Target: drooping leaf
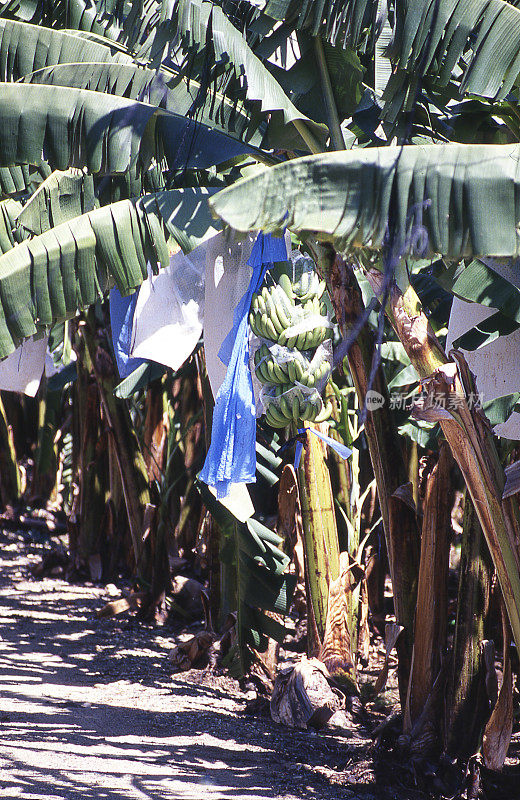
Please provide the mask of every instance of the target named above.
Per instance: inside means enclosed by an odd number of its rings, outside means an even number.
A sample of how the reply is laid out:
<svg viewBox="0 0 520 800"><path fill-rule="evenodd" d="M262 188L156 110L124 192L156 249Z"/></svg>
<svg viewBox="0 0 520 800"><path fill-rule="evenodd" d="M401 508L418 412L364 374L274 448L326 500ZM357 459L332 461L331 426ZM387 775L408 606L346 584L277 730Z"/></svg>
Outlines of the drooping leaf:
<svg viewBox="0 0 520 800"><path fill-rule="evenodd" d="M304 0L300 3L293 0L268 0L264 5L265 13L279 20L283 20L289 24L293 23L298 29L308 29L312 36L319 34L324 36L333 43L349 43L354 46L358 44L364 30L373 27L378 11L378 0L352 0L348 2L339 2L335 0L322 0L318 3L311 0Z"/></svg>
<svg viewBox="0 0 520 800"><path fill-rule="evenodd" d="M241 231L258 229L276 231L286 226L301 234L311 234L331 242L344 251L357 247L381 248L389 226L402 256L420 247L420 255L441 254L454 260L477 255L511 256L520 253L520 238L517 233L518 207L520 200L520 180L517 169L520 145L447 145L369 148L305 157L281 164L238 182L218 193L210 202L213 209L226 223Z"/></svg>
<svg viewBox="0 0 520 800"><path fill-rule="evenodd" d="M37 166L29 165L24 165L8 167L0 167L0 198L4 198L9 196L20 197L30 195L39 184L50 174L51 170L47 163L42 161Z"/></svg>
<svg viewBox="0 0 520 800"><path fill-rule="evenodd" d="M470 264L458 272L451 289L454 295L470 302L474 302L486 306L498 309L506 316L520 323L520 290L505 278L479 259L474 259Z"/></svg>
<svg viewBox="0 0 520 800"><path fill-rule="evenodd" d="M7 356L21 341L44 327L66 319L96 301L115 283L123 294L135 289L147 275L147 262L168 264L168 253L160 219L151 212L145 212L140 205L125 200L109 206L96 209L55 227L13 248L0 257L0 358Z"/></svg>
<svg viewBox="0 0 520 800"><path fill-rule="evenodd" d="M160 106L180 116L188 116L201 89L195 80L188 81L183 74L164 67L159 71L152 70L135 61L130 52L107 39L83 35L73 31L61 31L9 20L0 20L0 76L3 81L23 80L28 81L103 92ZM195 117L197 122L212 127L236 138L244 138L259 145L265 133L258 130L263 118L244 109L243 104L229 101L217 93L210 103L203 103Z"/></svg>
<svg viewBox="0 0 520 800"><path fill-rule="evenodd" d="M97 205L95 197L93 176L75 168L64 171L55 171L41 184L18 214L17 219L18 224L34 235L38 235L60 224L94 209Z"/></svg>
<svg viewBox="0 0 520 800"><path fill-rule="evenodd" d="M21 203L8 199L0 202L0 253L3 254L28 237L27 233L18 227L16 220L23 207Z"/></svg>
<svg viewBox="0 0 520 800"><path fill-rule="evenodd" d="M512 333L520 327L520 324L498 311L493 314L482 321L453 341L453 347L460 348L471 351L478 349L489 344L500 336L506 336Z"/></svg>
<svg viewBox="0 0 520 800"><path fill-rule="evenodd" d="M238 81L238 87L234 86L232 94L236 96L239 86L247 100L257 103L262 112L282 117L284 124L294 123L302 139L301 146L314 152L321 150L327 135L326 127L313 122L300 112L289 99L273 76L251 49L241 32L235 28L219 6L205 0L170 0L161 5L161 23L155 28L153 45L142 48L136 53L141 57L151 57L155 67L162 59L163 50L174 42L181 44L184 51L191 55L205 51L206 55L205 65L211 72L209 79L214 82L219 78L223 67Z"/></svg>
<svg viewBox="0 0 520 800"><path fill-rule="evenodd" d="M403 368L388 384L389 389L397 388L417 383L419 379L417 372L411 363L409 365Z"/></svg>
<svg viewBox="0 0 520 800"><path fill-rule="evenodd" d="M121 63L133 64L132 56L112 45L108 39L102 44L77 35L71 31L58 30L22 22L0 19L0 80L7 82L16 81L33 72L57 64L72 64L76 62Z"/></svg>
<svg viewBox="0 0 520 800"><path fill-rule="evenodd" d="M70 28L105 36L115 39L120 35L120 26L117 19L117 14L111 14L108 10L109 2L91 0L6 0L0 4L0 16L32 23L38 25L49 25Z"/></svg>
<svg viewBox="0 0 520 800"><path fill-rule="evenodd" d="M24 82L64 86L111 94L145 102L186 118L185 122L187 129L200 86L193 80L187 81L183 75L164 70L152 70L137 64L98 63L85 61L80 63L62 63L31 73L25 73ZM186 131L192 138L197 126L208 129L206 135L211 135L214 130L234 139L243 140L259 148L264 140L264 134L265 120L259 115L253 115L244 108L243 104L236 104L221 96L217 109L213 103L204 103L193 116L191 123L192 132ZM233 143L229 142L227 150L223 148L221 161L233 156Z"/></svg>
<svg viewBox="0 0 520 800"><path fill-rule="evenodd" d="M211 493L205 484L200 483L199 488L205 503L221 527L221 559L235 574L236 596L234 600L237 617L237 645L230 653L226 662L236 677L243 675L251 663L251 647L261 652L267 648L269 637L281 642L285 633L285 627L261 610L283 614L287 613L294 588L294 577L284 573L290 559L280 548L282 539L259 521L251 518L245 523L240 523Z"/></svg>
<svg viewBox="0 0 520 800"><path fill-rule="evenodd" d="M493 427L503 423L508 419L520 399L520 392L516 392L511 394L496 398L483 404L483 409L489 421Z"/></svg>
<svg viewBox="0 0 520 800"><path fill-rule="evenodd" d="M156 380L164 374L167 369L161 364L152 361L141 364L115 387L114 393L117 397L127 399L140 389L147 388L152 381Z"/></svg>
<svg viewBox="0 0 520 800"><path fill-rule="evenodd" d="M84 90L59 87L2 83L0 87L0 166L11 166L17 164L39 164L43 153L53 168L66 169L71 166L86 167L89 172L123 172L138 161L144 167L148 167L153 155L162 155L153 146L153 133L155 108L146 104Z"/></svg>
<svg viewBox="0 0 520 800"><path fill-rule="evenodd" d="M395 4L395 24L391 55L392 60L398 67L388 83L384 98L388 101L384 114L394 121L399 113L413 99L417 82L428 73L441 85L446 85L452 77L452 73L461 66L460 91L500 100L508 94L520 71L520 10L504 0L405 0Z"/></svg>
<svg viewBox="0 0 520 800"><path fill-rule="evenodd" d="M184 253L188 253L207 239L217 234L221 228L221 223L212 217L208 203L209 198L213 196L217 190L210 188L187 188L154 193L142 198L141 203L144 210L159 214L172 238L179 244Z"/></svg>

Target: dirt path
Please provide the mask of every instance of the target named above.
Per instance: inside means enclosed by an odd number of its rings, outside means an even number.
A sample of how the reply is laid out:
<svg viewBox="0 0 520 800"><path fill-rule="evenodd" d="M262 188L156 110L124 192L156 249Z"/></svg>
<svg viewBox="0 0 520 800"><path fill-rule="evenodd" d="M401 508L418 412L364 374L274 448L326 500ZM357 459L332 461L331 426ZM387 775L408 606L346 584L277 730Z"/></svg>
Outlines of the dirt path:
<svg viewBox="0 0 520 800"><path fill-rule="evenodd" d="M44 546L28 536L0 532L0 798L30 800L166 800L172 798L235 800L337 800L356 797L365 800L412 800L417 794L392 788L372 765L368 737L360 730L345 738L289 731L269 721L244 715L247 698L233 681L185 674L172 677L168 656L175 642L165 629L152 629L127 619L97 621L93 613L108 599L106 589L92 586L72 585L60 579L32 580L29 565L41 559Z"/></svg>

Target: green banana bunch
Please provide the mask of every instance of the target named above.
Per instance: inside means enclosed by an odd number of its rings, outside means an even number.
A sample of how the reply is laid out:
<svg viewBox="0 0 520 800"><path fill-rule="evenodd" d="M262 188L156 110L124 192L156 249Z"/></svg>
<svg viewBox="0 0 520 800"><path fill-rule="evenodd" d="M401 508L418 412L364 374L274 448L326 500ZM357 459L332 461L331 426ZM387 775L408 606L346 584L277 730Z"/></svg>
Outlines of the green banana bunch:
<svg viewBox="0 0 520 800"><path fill-rule="evenodd" d="M329 417L332 409L325 407L317 389L326 379L331 368L326 358L313 367L312 363L314 352L331 334L331 327L328 323L331 303L323 296L326 286L313 269L303 269L297 279L293 278L293 263L278 264L270 274L273 285L265 285L253 295L249 317L250 326L254 333L261 338L275 343L292 351L292 358L277 360L276 349L263 342L255 353L254 358L256 376L265 387L263 400L266 420L272 427L279 428L285 427L292 422L323 420ZM304 329L315 320L319 322L312 329Z"/></svg>
<svg viewBox="0 0 520 800"><path fill-rule="evenodd" d="M292 283L292 290L295 297L299 299L302 303L314 298L321 298L325 290L326 286L325 281L321 280L315 271L304 271L298 280Z"/></svg>
<svg viewBox="0 0 520 800"><path fill-rule="evenodd" d="M302 351L313 350L330 337L330 327L325 325L319 325L312 329L291 335L291 329L313 316L324 318L327 312L326 304L320 301L316 295L297 305L290 300L285 290L278 283L274 287L263 286L261 291L253 295L249 320L251 328L255 334L262 338L270 340L284 346Z"/></svg>
<svg viewBox="0 0 520 800"><path fill-rule="evenodd" d="M293 359L279 363L264 342L256 351L254 355L255 371L259 381L265 385L302 384L310 388L319 387L322 382L328 375L330 371L330 364L325 358L314 368L310 359L302 353L296 351Z"/></svg>
<svg viewBox="0 0 520 800"><path fill-rule="evenodd" d="M307 398L300 389L289 384L273 386L273 391L264 395L263 400L265 408L265 416L268 423L275 428L285 427L292 422L298 422L304 420L313 421L317 420L324 421L330 414L332 409L324 406L322 399L317 392ZM326 410L327 414L323 415Z"/></svg>
<svg viewBox="0 0 520 800"><path fill-rule="evenodd" d="M307 356L297 351L293 351L293 357L286 361L277 361L276 356L272 353L267 345L264 342L256 351L254 357L255 369L258 379L265 384L294 384L298 382L305 383L304 376L308 374L311 369L311 362Z"/></svg>

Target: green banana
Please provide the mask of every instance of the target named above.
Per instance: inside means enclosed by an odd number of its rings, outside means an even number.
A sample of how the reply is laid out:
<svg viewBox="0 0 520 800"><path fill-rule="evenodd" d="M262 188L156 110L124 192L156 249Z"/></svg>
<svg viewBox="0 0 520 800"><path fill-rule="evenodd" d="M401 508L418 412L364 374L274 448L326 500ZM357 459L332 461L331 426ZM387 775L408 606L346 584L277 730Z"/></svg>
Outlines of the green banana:
<svg viewBox="0 0 520 800"><path fill-rule="evenodd" d="M272 305L274 313L275 313L283 331L291 325L290 317L291 311L287 311L283 301L281 299L283 296L289 305L290 305L287 297L283 291L277 286L271 289L270 296L270 301Z"/></svg>
<svg viewBox="0 0 520 800"><path fill-rule="evenodd" d="M306 334L308 333L305 331L301 332L303 333L298 334L296 343L295 345L297 349L301 351L305 350Z"/></svg>
<svg viewBox="0 0 520 800"><path fill-rule="evenodd" d="M271 427L276 428L281 428L286 427L287 423L285 420L282 422L274 418L271 412L271 407L267 407L265 411L266 420Z"/></svg>
<svg viewBox="0 0 520 800"><path fill-rule="evenodd" d="M280 320L277 313L275 304L271 295L268 291L266 291L265 300L268 318L270 319L276 332L277 337L281 334L285 327Z"/></svg>
<svg viewBox="0 0 520 800"><path fill-rule="evenodd" d="M260 317L255 313L251 312L249 316L249 323L252 330L257 336L263 336L263 335L259 327L258 322L260 321Z"/></svg>
<svg viewBox="0 0 520 800"><path fill-rule="evenodd" d="M297 380L297 362L294 360L287 362L286 364L288 375L289 383L294 384Z"/></svg>
<svg viewBox="0 0 520 800"><path fill-rule="evenodd" d="M322 402L322 408L318 412L314 419L317 423L326 421L330 417L332 413L332 405L329 400L325 406Z"/></svg>
<svg viewBox="0 0 520 800"><path fill-rule="evenodd" d="M326 282L323 280L319 280L317 289L316 294L317 298L321 298L326 288Z"/></svg>
<svg viewBox="0 0 520 800"><path fill-rule="evenodd" d="M293 368L294 378L290 381L293 383L302 381L302 377L304 374L304 369L300 361L295 359L291 363Z"/></svg>
<svg viewBox="0 0 520 800"><path fill-rule="evenodd" d="M273 359L273 364L274 370L278 383L283 384L287 384L287 375L279 364Z"/></svg>
<svg viewBox="0 0 520 800"><path fill-rule="evenodd" d="M286 273L282 273L278 279L278 284L290 300L294 300L294 292L292 283L290 277Z"/></svg>
<svg viewBox="0 0 520 800"><path fill-rule="evenodd" d="M266 379L260 367L256 369L256 376L259 381L264 385L270 385L270 380Z"/></svg>
<svg viewBox="0 0 520 800"><path fill-rule="evenodd" d="M280 398L280 413L290 422L292 418L292 408L290 407L286 396L285 395Z"/></svg>
<svg viewBox="0 0 520 800"><path fill-rule="evenodd" d="M275 293L275 298L278 303L282 308L284 314L287 319L288 323L287 327L289 327L295 312L295 304L289 298L285 292L278 286L274 289Z"/></svg>
<svg viewBox="0 0 520 800"><path fill-rule="evenodd" d="M313 329L306 332L305 341L305 345L304 349L307 350L314 349L315 329Z"/></svg>
<svg viewBox="0 0 520 800"><path fill-rule="evenodd" d="M284 416L277 407L272 404L268 407L270 413L274 420L281 424L282 426L286 426L288 424L288 420Z"/></svg>
<svg viewBox="0 0 520 800"><path fill-rule="evenodd" d="M278 334L270 317L265 313L261 317L261 325L265 332L265 338L271 339L271 340L276 342L278 339Z"/></svg>
<svg viewBox="0 0 520 800"><path fill-rule="evenodd" d="M311 420L313 417L314 408L311 402L307 401L306 402L302 409L300 406L300 418L303 420Z"/></svg>
<svg viewBox="0 0 520 800"><path fill-rule="evenodd" d="M291 407L292 415L293 420L298 421L300 418L300 405L298 397L296 393L294 393L292 399Z"/></svg>

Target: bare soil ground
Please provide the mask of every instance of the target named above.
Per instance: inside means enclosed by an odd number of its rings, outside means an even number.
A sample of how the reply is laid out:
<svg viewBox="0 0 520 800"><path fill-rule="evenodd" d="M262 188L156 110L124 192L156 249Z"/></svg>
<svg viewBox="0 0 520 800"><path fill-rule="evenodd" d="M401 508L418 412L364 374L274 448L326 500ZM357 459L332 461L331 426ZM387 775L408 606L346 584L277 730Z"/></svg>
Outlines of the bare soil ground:
<svg viewBox="0 0 520 800"><path fill-rule="evenodd" d="M292 731L246 711L251 696L229 678L196 671L173 675L169 655L176 642L173 633L165 628L152 628L130 617L98 620L94 614L108 599L106 587L71 584L59 578L32 579L29 567L40 560L48 544L27 534L0 532L0 798L31 800L163 800L178 798L218 800L341 800L420 800L428 795L412 787L409 773L383 752L374 749L367 721L358 723L345 736ZM373 710L371 725L386 712Z"/></svg>

